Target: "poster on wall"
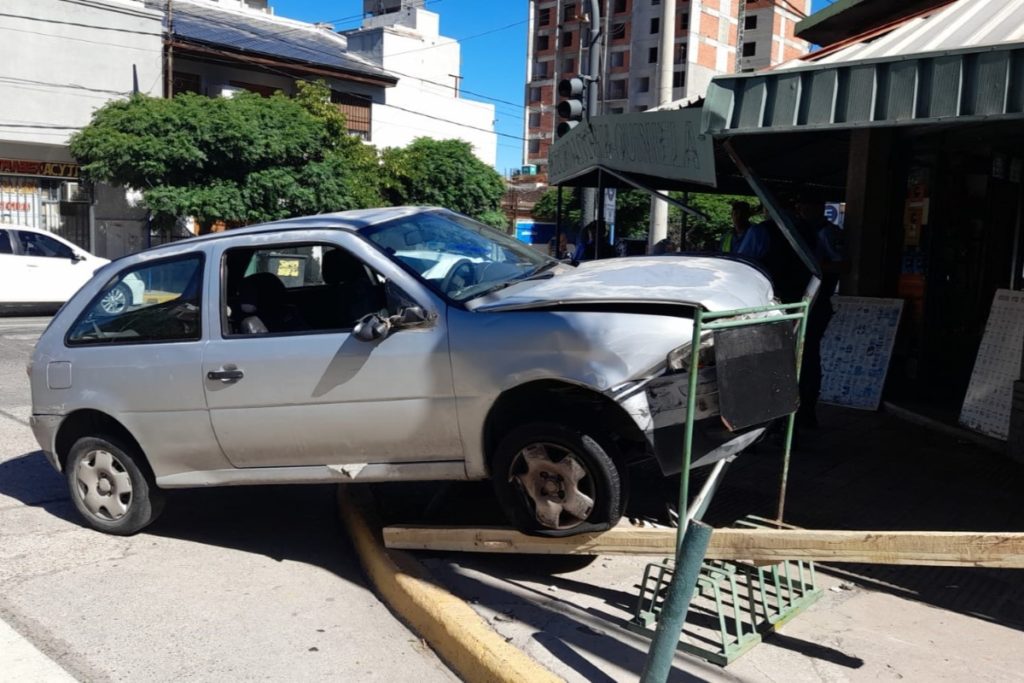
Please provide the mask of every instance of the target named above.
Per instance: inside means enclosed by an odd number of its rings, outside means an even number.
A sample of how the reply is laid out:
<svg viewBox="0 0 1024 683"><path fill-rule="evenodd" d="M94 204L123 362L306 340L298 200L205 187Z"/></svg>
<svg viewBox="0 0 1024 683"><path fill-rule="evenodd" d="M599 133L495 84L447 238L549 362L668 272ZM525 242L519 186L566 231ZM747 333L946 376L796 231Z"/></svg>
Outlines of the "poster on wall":
<svg viewBox="0 0 1024 683"><path fill-rule="evenodd" d="M987 435L1006 440L1009 430L1013 383L1020 377L1022 346L1024 342L1024 293L1001 289L996 292L960 415L960 423L967 427Z"/></svg>
<svg viewBox="0 0 1024 683"><path fill-rule="evenodd" d="M820 401L832 404L868 410L878 410L903 307L903 299L892 299L836 296L832 299L835 311L822 342L822 383Z"/></svg>
<svg viewBox="0 0 1024 683"><path fill-rule="evenodd" d="M41 196L40 181L34 178L0 177L0 223L36 227L40 225L40 202Z"/></svg>

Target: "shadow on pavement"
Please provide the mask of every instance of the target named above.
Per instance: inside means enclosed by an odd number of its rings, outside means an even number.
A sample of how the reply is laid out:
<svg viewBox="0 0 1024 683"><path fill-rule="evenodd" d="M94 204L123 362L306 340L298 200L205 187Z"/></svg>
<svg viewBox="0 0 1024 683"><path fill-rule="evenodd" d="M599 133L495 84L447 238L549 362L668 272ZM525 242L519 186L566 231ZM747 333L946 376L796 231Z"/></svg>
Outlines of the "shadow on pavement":
<svg viewBox="0 0 1024 683"><path fill-rule="evenodd" d="M836 649L790 636L778 632L774 632L765 637L765 642L774 646L784 649L818 660L828 662L840 666L852 669L859 669L865 664L862 658L848 655Z"/></svg>
<svg viewBox="0 0 1024 683"><path fill-rule="evenodd" d="M1024 489L1024 468L1004 455L885 414L821 406L821 429L800 434L792 457L785 515L786 523L814 529L957 531L1024 531L1024 507L1019 503ZM1024 630L1024 573L1019 570L957 567L831 564L820 568L862 586L1019 629ZM727 526L747 514L775 517L782 449L768 443L733 464L705 517L713 526Z"/></svg>
<svg viewBox="0 0 1024 683"><path fill-rule="evenodd" d="M139 534L172 538L264 555L278 561L294 561L319 566L359 585L366 583L345 532L338 521L335 485L295 485L279 486L232 487L167 491L167 504L160 518ZM69 498L64 477L53 469L40 450L0 462L0 495L8 496L28 506L41 508L55 517L79 526L84 525Z"/></svg>
<svg viewBox="0 0 1024 683"><path fill-rule="evenodd" d="M38 507L63 520L78 523L77 514L69 498L64 477L51 466L42 451L35 451L0 462L0 494L15 499L27 506Z"/></svg>

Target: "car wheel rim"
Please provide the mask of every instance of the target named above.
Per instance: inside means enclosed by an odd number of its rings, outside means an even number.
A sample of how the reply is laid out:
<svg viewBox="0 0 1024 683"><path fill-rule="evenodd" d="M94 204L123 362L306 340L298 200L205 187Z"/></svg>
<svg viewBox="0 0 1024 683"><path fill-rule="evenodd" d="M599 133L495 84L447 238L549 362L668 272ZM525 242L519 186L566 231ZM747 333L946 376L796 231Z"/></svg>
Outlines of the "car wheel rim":
<svg viewBox="0 0 1024 683"><path fill-rule="evenodd" d="M116 287L105 295L100 304L105 313L110 314L114 314L123 311L127 304L127 300L124 291L120 287Z"/></svg>
<svg viewBox="0 0 1024 683"><path fill-rule="evenodd" d="M108 451L99 449L90 452L79 460L75 472L76 489L80 500L88 512L97 518L107 521L117 521L128 513L132 500L132 486L130 477L121 461Z"/></svg>
<svg viewBox="0 0 1024 683"><path fill-rule="evenodd" d="M530 500L536 520L546 528L561 530L570 529L580 525L590 516L595 504L594 480L572 450L550 443L535 443L525 447L514 457L509 473L509 482L516 482Z"/></svg>

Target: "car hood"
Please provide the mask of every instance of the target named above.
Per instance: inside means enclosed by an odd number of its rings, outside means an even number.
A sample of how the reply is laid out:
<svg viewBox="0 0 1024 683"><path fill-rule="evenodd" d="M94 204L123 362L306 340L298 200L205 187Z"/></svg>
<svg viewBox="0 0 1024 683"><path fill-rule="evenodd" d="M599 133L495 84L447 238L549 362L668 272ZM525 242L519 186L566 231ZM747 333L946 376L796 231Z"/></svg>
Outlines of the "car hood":
<svg viewBox="0 0 1024 683"><path fill-rule="evenodd" d="M475 311L491 311L542 308L566 304L620 303L683 303L702 306L710 312L768 305L772 302L773 294L770 281L754 267L731 259L707 257L659 256L655 257L633 257L584 262L576 268L563 267L553 271L549 278L524 281L470 303Z"/></svg>

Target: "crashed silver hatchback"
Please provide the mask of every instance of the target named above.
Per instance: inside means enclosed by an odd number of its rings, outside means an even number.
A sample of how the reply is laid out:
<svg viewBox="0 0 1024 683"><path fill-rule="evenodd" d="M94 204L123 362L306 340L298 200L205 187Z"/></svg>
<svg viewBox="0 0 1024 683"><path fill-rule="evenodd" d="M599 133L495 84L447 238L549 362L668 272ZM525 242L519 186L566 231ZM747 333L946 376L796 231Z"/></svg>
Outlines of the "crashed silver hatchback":
<svg viewBox="0 0 1024 683"><path fill-rule="evenodd" d="M65 474L73 502L90 527L114 534L132 534L153 521L162 509L162 489L257 484L489 479L509 520L523 531L558 535L605 529L622 516L628 467L655 461L666 475L680 471L693 313L763 306L773 302L771 282L754 267L725 258L676 256L636 257L567 265L461 215L435 208L391 208L306 217L210 235L156 248L107 264L65 305L39 340L30 365L34 434L53 466ZM762 432L755 426L736 430L720 417L714 354L709 342L700 365L695 465L738 452ZM102 305L105 296L131 277L146 285L140 301L113 313Z"/></svg>

